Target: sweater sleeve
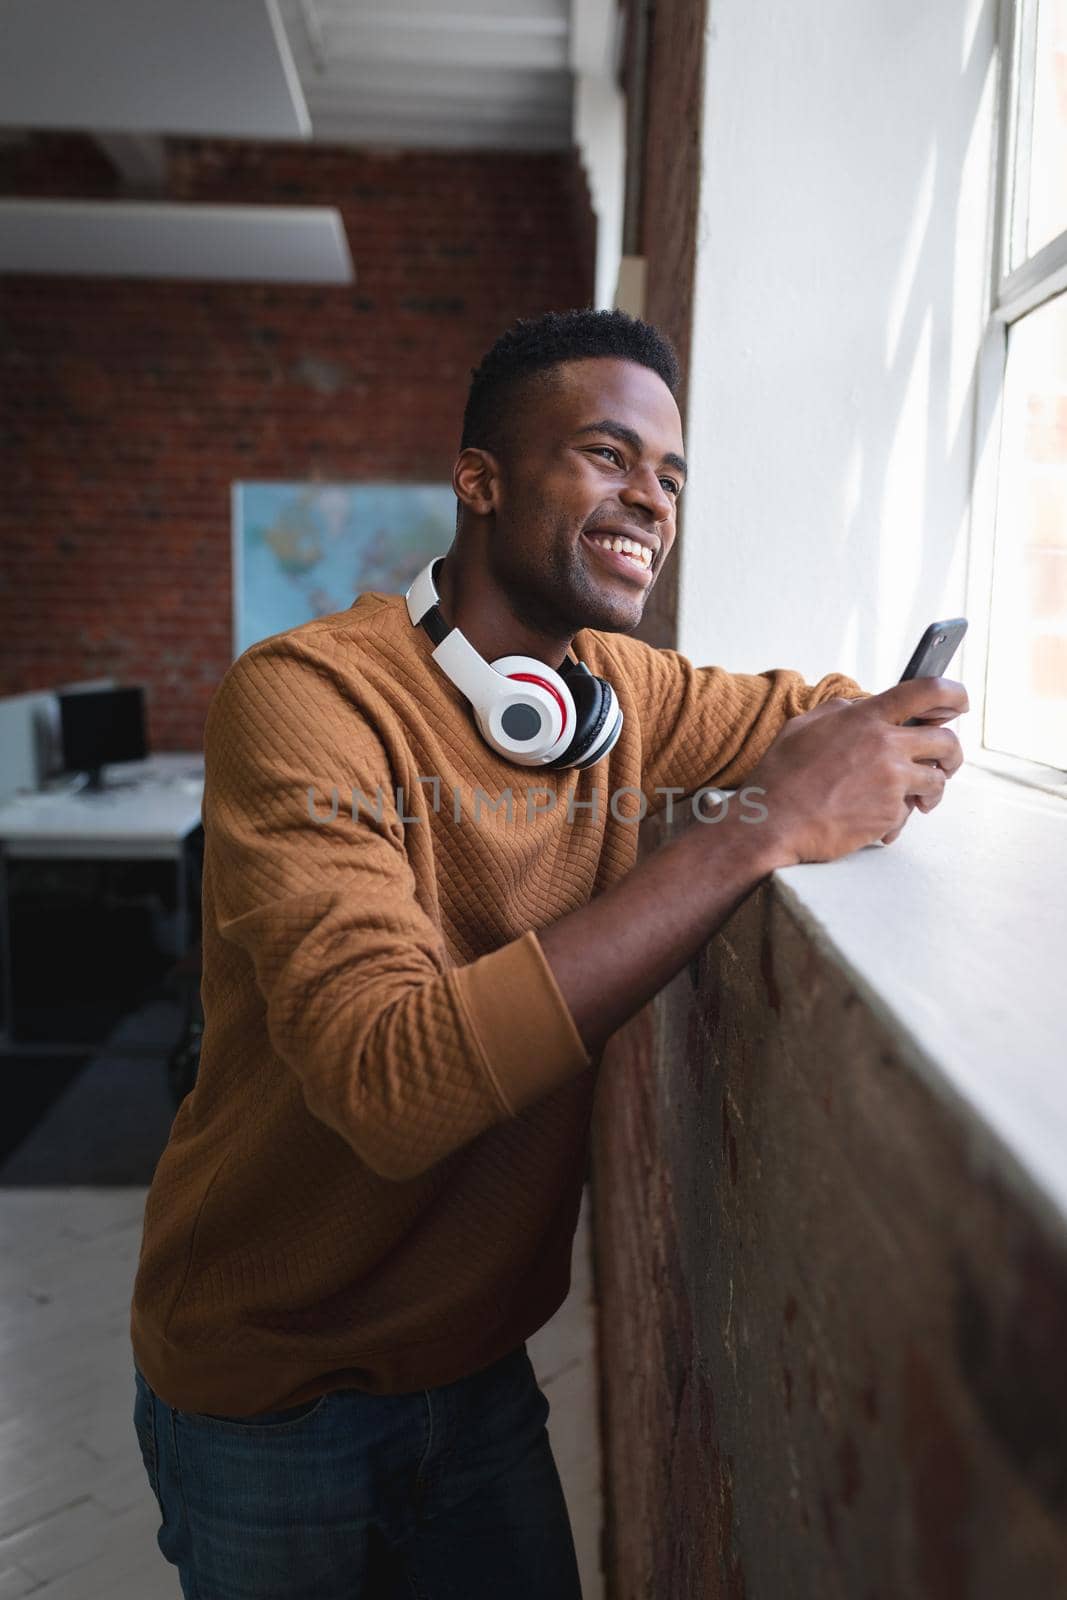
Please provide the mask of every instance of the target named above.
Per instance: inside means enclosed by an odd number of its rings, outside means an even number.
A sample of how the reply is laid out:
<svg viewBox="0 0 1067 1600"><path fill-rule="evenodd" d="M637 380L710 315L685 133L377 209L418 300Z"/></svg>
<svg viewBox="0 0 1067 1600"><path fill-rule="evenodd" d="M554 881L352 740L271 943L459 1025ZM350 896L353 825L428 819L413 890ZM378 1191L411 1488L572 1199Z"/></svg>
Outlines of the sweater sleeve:
<svg viewBox="0 0 1067 1600"><path fill-rule="evenodd" d="M630 695L629 708L640 723L642 744L642 788L651 814L665 806L669 788L679 800L707 785L729 790L739 787L766 751L786 721L834 697L861 699L869 696L852 678L834 672L809 685L795 669L775 668L756 674L732 673L717 665L698 666L674 649L652 647L636 639L612 635L608 649L617 659Z"/></svg>
<svg viewBox="0 0 1067 1600"><path fill-rule="evenodd" d="M266 1008L266 1026L274 1051L299 1079L309 1111L340 1134L371 1170L395 1182L415 1178L496 1123L506 1120L585 1069L591 1061L534 931L458 968L450 963L439 929L420 904L396 802L398 786L384 744L355 703L347 679L307 646L284 634L253 648L230 667L211 702L205 732L205 875L210 874L218 935L246 952ZM352 790L362 795L352 820Z"/></svg>

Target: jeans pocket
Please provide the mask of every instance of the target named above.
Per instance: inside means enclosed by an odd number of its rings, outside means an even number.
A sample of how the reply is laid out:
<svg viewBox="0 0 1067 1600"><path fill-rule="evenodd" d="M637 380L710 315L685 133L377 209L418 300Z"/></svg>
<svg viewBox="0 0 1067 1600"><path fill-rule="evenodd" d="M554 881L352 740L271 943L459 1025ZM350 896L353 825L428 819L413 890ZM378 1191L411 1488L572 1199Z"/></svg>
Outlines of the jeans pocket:
<svg viewBox="0 0 1067 1600"><path fill-rule="evenodd" d="M329 1392L293 1407L276 1411L259 1413L248 1416L183 1412L182 1416L196 1423L232 1428L246 1428L276 1430L291 1428L317 1415L325 1406L329 1398Z"/></svg>

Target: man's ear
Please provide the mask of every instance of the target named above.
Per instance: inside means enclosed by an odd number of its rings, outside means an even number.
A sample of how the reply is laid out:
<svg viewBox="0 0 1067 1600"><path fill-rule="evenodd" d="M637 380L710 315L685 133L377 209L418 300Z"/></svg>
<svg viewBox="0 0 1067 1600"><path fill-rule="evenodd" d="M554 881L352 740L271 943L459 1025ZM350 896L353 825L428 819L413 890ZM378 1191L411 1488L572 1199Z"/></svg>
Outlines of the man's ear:
<svg viewBox="0 0 1067 1600"><path fill-rule="evenodd" d="M480 448L468 447L460 452L453 469L452 483L455 494L461 504L475 514L485 516L499 510L501 470L498 460L492 452Z"/></svg>

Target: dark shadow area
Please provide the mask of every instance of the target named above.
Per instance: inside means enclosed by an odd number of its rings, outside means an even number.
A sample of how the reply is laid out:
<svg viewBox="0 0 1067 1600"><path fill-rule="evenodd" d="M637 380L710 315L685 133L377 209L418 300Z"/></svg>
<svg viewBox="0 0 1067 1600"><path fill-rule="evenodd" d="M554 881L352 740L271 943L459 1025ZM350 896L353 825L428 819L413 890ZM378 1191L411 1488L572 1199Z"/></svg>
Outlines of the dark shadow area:
<svg viewBox="0 0 1067 1600"><path fill-rule="evenodd" d="M166 1057L182 1040L191 994L198 986L198 965L177 960L174 938L175 889L173 867L164 862L11 862L10 867L14 1038L0 1065L3 1086L0 1122L0 1185L148 1183L167 1137L176 1105ZM48 1056L33 1053L34 1044L61 1047L65 1041L95 1048ZM199 904L194 897L190 917L194 934L199 925Z"/></svg>

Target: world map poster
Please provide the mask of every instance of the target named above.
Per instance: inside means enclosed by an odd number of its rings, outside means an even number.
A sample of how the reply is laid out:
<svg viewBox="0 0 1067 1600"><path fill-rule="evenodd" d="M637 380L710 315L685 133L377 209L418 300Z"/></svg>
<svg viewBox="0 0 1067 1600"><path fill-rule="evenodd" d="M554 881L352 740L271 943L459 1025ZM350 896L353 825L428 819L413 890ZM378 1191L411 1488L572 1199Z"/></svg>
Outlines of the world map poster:
<svg viewBox="0 0 1067 1600"><path fill-rule="evenodd" d="M362 592L403 593L429 559L448 550L454 535L456 500L451 484L349 484L250 482L233 485L234 657L259 640L318 617L346 610Z"/></svg>

